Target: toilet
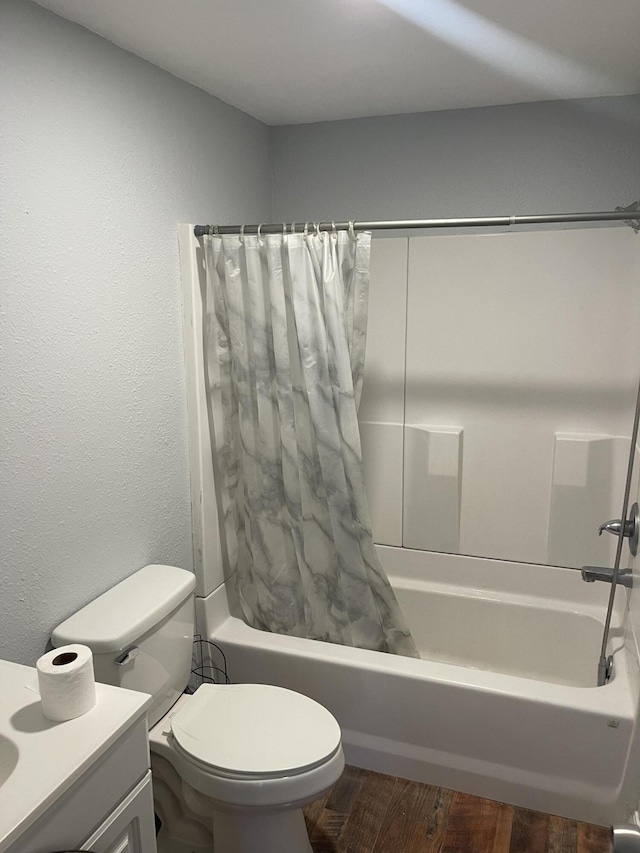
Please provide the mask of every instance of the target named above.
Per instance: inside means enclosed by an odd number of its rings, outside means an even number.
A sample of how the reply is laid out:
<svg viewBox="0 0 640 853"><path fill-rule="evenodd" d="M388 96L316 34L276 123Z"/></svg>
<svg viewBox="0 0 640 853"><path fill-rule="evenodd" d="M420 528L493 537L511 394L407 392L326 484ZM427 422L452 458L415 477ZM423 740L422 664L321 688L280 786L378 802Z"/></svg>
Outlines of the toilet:
<svg viewBox="0 0 640 853"><path fill-rule="evenodd" d="M215 848L215 853L311 853L302 807L323 795L339 779L344 767L340 727L331 713L320 704L299 693L268 684L203 684L192 694L184 694L191 675L195 606L193 573L172 566L150 565L139 570L78 611L52 632L53 646L82 642L93 651L96 680L152 695L148 719L155 807L169 836L194 848Z"/></svg>

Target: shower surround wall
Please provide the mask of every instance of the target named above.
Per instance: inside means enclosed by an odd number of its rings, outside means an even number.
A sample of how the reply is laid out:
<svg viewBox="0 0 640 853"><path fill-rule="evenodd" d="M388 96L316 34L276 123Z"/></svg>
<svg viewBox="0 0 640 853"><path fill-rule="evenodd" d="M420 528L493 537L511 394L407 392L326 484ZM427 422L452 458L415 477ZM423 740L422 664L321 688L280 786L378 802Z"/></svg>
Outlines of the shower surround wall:
<svg viewBox="0 0 640 853"><path fill-rule="evenodd" d="M0 5L0 48L3 241L1 246L2 312L0 316L2 466L0 657L31 665L43 651L53 625L145 563L166 562L189 568L193 566L176 224L185 219L235 221L271 218L269 129L261 123L96 36L24 0L4 0Z"/></svg>
<svg viewBox="0 0 640 853"><path fill-rule="evenodd" d="M640 243L628 227L519 233L379 239L373 242L367 361L360 413L366 480L376 543L575 568L586 563L612 565L616 538L597 535L598 524L620 512L640 360L640 304L635 296L640 275Z"/></svg>

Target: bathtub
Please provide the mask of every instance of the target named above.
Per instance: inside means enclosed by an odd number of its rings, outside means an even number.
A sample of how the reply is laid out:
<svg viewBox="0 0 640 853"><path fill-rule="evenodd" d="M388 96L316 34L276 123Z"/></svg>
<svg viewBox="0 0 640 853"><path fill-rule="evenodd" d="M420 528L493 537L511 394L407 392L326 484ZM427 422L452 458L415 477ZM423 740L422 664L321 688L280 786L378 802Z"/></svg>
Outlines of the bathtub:
<svg viewBox="0 0 640 853"><path fill-rule="evenodd" d="M350 764L604 826L627 820L638 805L640 758L634 736L638 702L638 678L630 633L625 631L626 595L619 587L613 617L610 649L615 661L613 678L605 687L596 688L596 674L609 588L608 584L585 584L575 570L487 560L378 546L379 555L389 575L423 659L417 660L257 631L229 613L224 587L198 602L198 621L225 653L231 680L277 684L302 692L329 708L341 724L346 758Z"/></svg>

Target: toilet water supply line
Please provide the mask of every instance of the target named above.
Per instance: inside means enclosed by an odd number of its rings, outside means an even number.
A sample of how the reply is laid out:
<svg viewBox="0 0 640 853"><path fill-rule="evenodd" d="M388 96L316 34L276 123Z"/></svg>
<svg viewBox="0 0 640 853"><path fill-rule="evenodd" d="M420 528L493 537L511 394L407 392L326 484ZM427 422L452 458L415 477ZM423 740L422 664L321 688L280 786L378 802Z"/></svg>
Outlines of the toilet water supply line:
<svg viewBox="0 0 640 853"><path fill-rule="evenodd" d="M618 580L624 537L621 532L617 544L607 611L599 660L598 665L597 686L604 686L611 676L613 661L612 657L608 659L606 655L613 607ZM639 426L640 420L640 384L639 382L630 447L621 517L622 530L627 517Z"/></svg>

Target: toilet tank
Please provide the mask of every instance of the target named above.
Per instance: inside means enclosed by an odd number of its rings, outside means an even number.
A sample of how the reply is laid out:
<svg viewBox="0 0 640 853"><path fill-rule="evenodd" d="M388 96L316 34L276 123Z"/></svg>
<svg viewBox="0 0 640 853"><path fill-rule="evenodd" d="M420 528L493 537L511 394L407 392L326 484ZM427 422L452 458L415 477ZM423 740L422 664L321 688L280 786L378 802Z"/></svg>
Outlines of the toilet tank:
<svg viewBox="0 0 640 853"><path fill-rule="evenodd" d="M108 590L62 623L52 632L52 644L57 647L71 643L83 643L93 651L95 675L97 681L151 694L154 699L148 713L149 726L154 725L178 699L187 685L190 678L195 614L195 576L190 572L176 567L161 565L148 565Z"/></svg>

